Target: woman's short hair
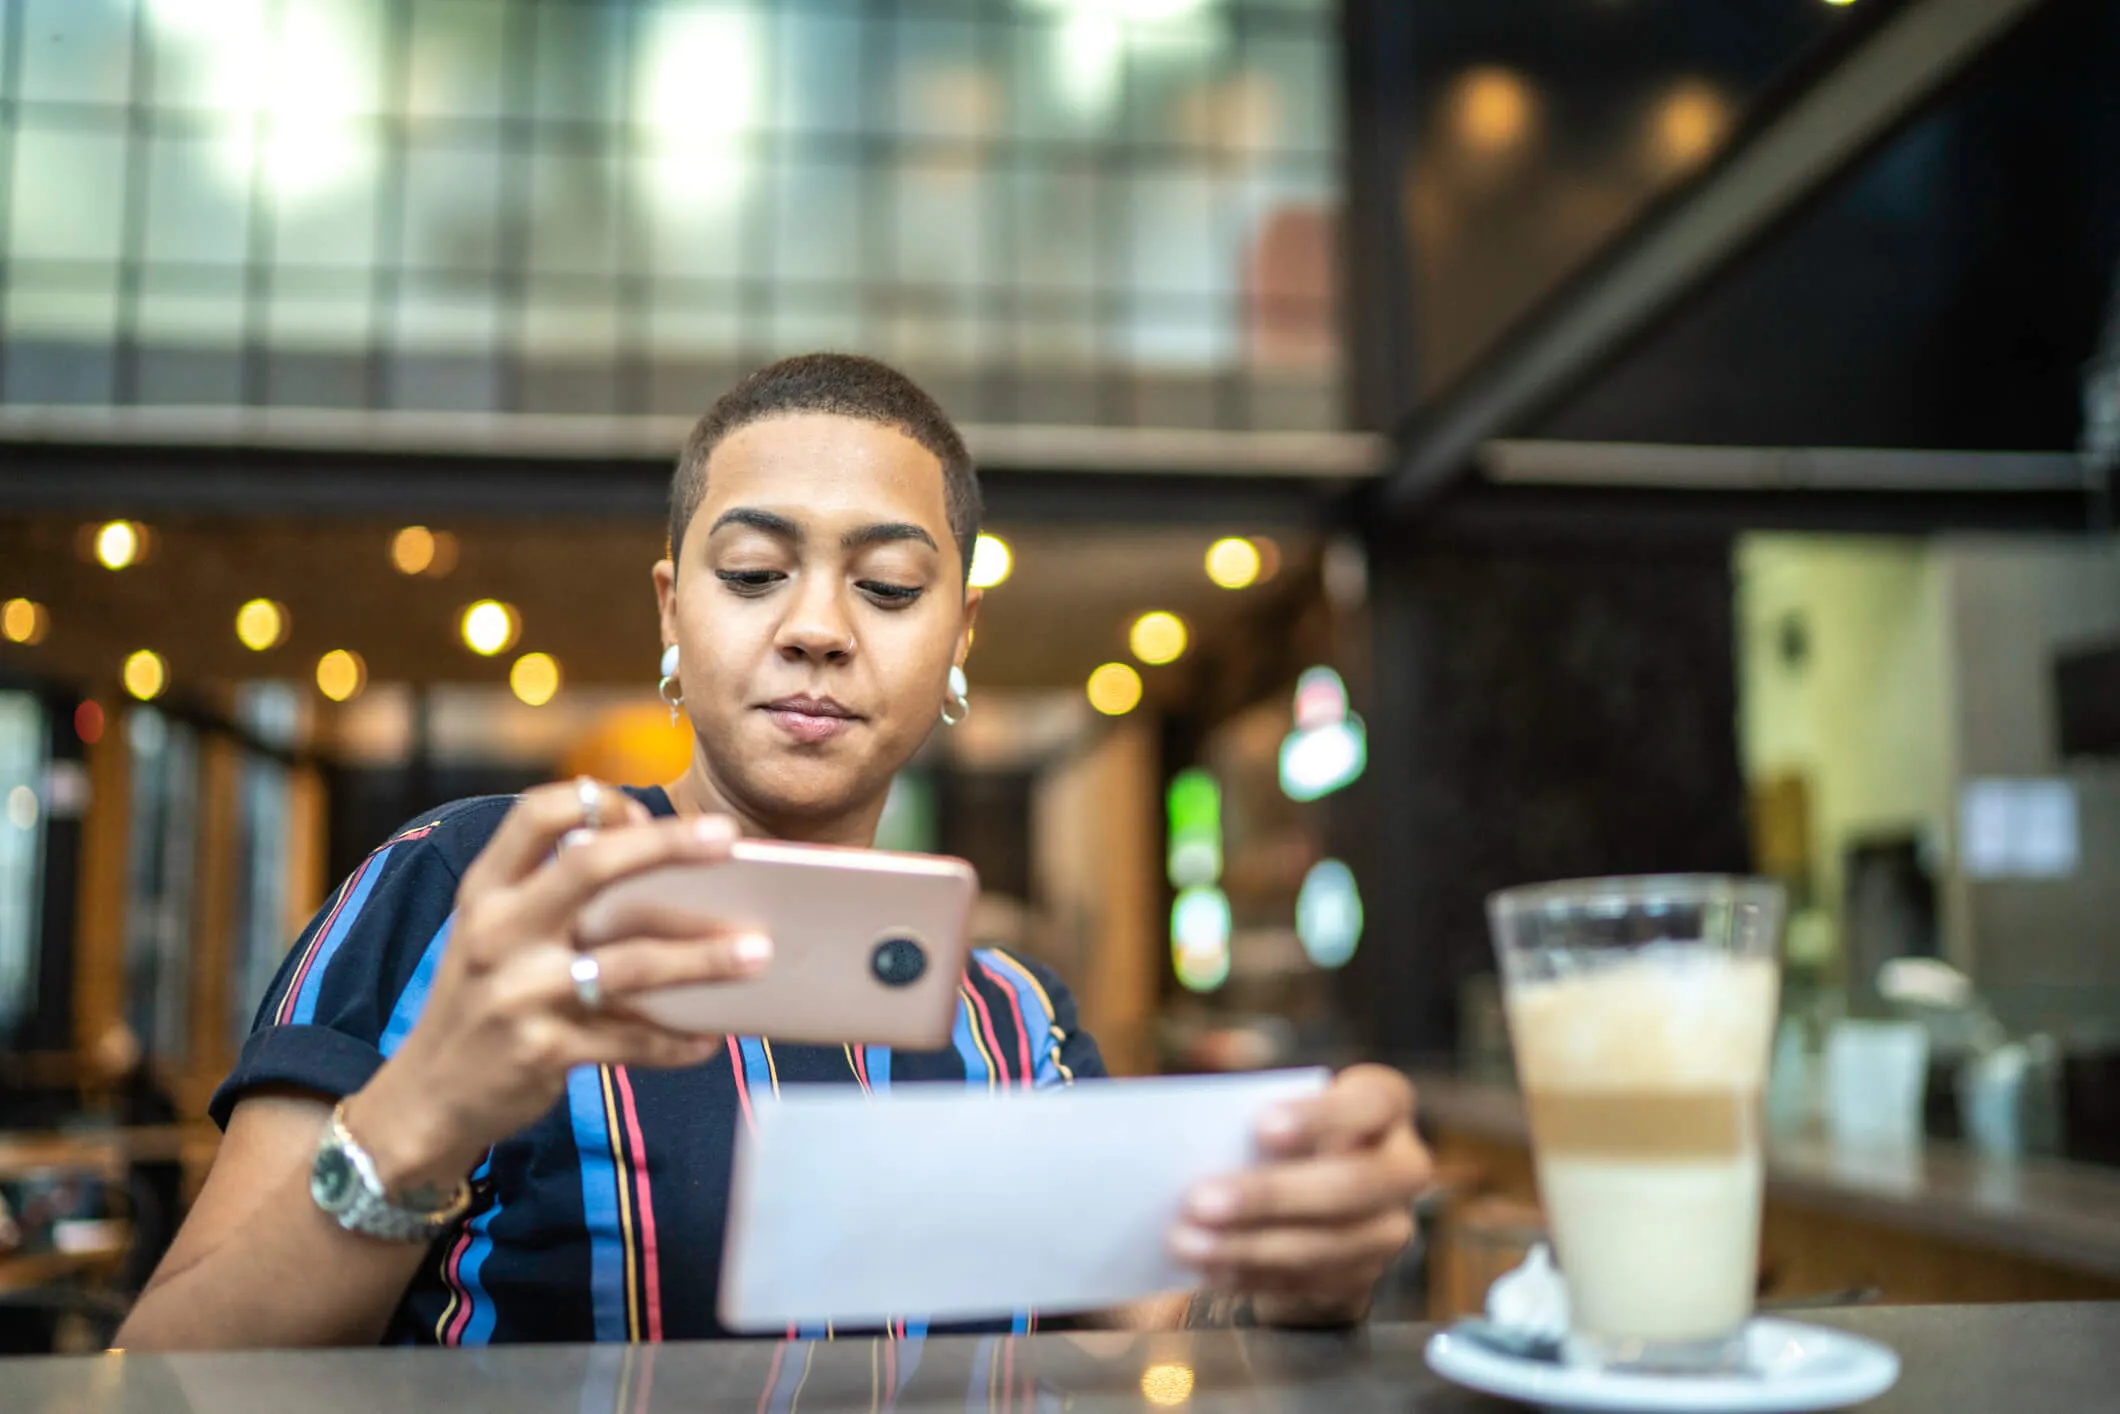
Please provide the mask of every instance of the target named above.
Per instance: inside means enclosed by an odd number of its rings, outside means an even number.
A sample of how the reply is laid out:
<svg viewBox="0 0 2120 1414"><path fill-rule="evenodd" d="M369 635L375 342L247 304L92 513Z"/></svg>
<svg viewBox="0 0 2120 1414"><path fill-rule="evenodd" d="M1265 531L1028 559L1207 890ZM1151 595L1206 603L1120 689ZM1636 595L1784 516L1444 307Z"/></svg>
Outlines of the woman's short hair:
<svg viewBox="0 0 2120 1414"><path fill-rule="evenodd" d="M685 532L705 496L708 461L721 440L738 429L780 414L823 413L861 419L899 430L935 455L941 466L949 525L967 575L981 517L981 497L975 467L960 435L940 405L906 375L877 360L852 354L819 352L782 359L750 374L716 401L689 434L671 481L668 547L673 563L680 553Z"/></svg>

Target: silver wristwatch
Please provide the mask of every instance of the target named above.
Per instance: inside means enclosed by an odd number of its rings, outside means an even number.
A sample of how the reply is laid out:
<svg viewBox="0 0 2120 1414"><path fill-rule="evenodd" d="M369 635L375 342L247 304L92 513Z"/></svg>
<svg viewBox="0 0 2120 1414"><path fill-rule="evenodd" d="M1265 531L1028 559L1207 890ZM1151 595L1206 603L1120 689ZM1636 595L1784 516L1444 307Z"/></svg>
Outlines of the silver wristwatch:
<svg viewBox="0 0 2120 1414"><path fill-rule="evenodd" d="M334 1110L321 1137L311 1170L310 1193L319 1208L346 1230L398 1243L430 1243L447 1233L471 1206L472 1190L468 1181L460 1182L454 1194L438 1206L419 1206L393 1200L386 1190L370 1155L356 1142L345 1125L343 1100Z"/></svg>

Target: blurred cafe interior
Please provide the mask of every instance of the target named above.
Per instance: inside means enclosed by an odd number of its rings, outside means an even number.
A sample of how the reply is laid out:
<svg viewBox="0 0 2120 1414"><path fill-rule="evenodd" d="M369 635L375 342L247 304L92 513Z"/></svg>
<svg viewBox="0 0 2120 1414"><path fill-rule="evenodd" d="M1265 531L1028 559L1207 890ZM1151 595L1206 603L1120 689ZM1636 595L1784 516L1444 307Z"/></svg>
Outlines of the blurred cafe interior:
<svg viewBox="0 0 2120 1414"><path fill-rule="evenodd" d="M970 715L897 778L879 844L968 858L983 881L975 930L1066 975L1115 1074L1198 1073L1380 1058L1414 1074L1440 1180L1379 1314L1439 1318L1468 1310L1541 1231L1482 900L1508 884L1615 873L1760 872L1789 889L1761 1294L1910 1304L2120 1295L2120 168L2120 9L2099 0L1343 0L0 0L0 1348L100 1350L197 1189L219 1137L204 1112L290 942L336 883L397 826L444 801L579 774L646 784L679 774L691 742L658 699L653 595L670 467L691 422L744 371L811 348L871 353L912 373L964 428L986 490Z"/></svg>

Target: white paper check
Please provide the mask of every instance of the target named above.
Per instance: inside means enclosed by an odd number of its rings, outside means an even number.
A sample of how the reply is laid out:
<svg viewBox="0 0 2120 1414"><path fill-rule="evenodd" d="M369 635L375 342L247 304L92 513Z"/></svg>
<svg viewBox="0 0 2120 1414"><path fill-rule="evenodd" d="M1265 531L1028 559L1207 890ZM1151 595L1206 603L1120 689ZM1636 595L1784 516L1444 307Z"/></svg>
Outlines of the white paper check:
<svg viewBox="0 0 2120 1414"><path fill-rule="evenodd" d="M947 1320L988 1316L1029 1307L1053 1311L1090 1309L1193 1286L1196 1278L1166 1256L1166 1237L1190 1186L1255 1161L1255 1125L1270 1106L1321 1091L1327 1072L1304 1070L1239 1076L1089 1082L1064 1090L994 1095L924 1084L874 1098L838 1086L789 1091L758 1108L755 1132L739 1134L720 1299L721 1320L735 1330L773 1330L796 1322L877 1323L906 1314Z"/></svg>

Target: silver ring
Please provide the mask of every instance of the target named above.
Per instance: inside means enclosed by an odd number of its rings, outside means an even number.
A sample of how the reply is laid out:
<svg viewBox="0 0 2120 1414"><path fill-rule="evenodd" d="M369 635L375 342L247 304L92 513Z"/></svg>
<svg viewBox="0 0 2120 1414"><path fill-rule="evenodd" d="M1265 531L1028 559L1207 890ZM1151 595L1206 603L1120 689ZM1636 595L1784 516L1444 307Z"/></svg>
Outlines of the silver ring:
<svg viewBox="0 0 2120 1414"><path fill-rule="evenodd" d="M593 831L601 827L603 811L603 793L597 782L589 777L583 776L576 779L577 797L581 808L583 828Z"/></svg>
<svg viewBox="0 0 2120 1414"><path fill-rule="evenodd" d="M603 1001L600 974L600 963L593 955L584 953L574 958L570 964L569 974L578 999L585 1010L594 1012L600 1009Z"/></svg>

